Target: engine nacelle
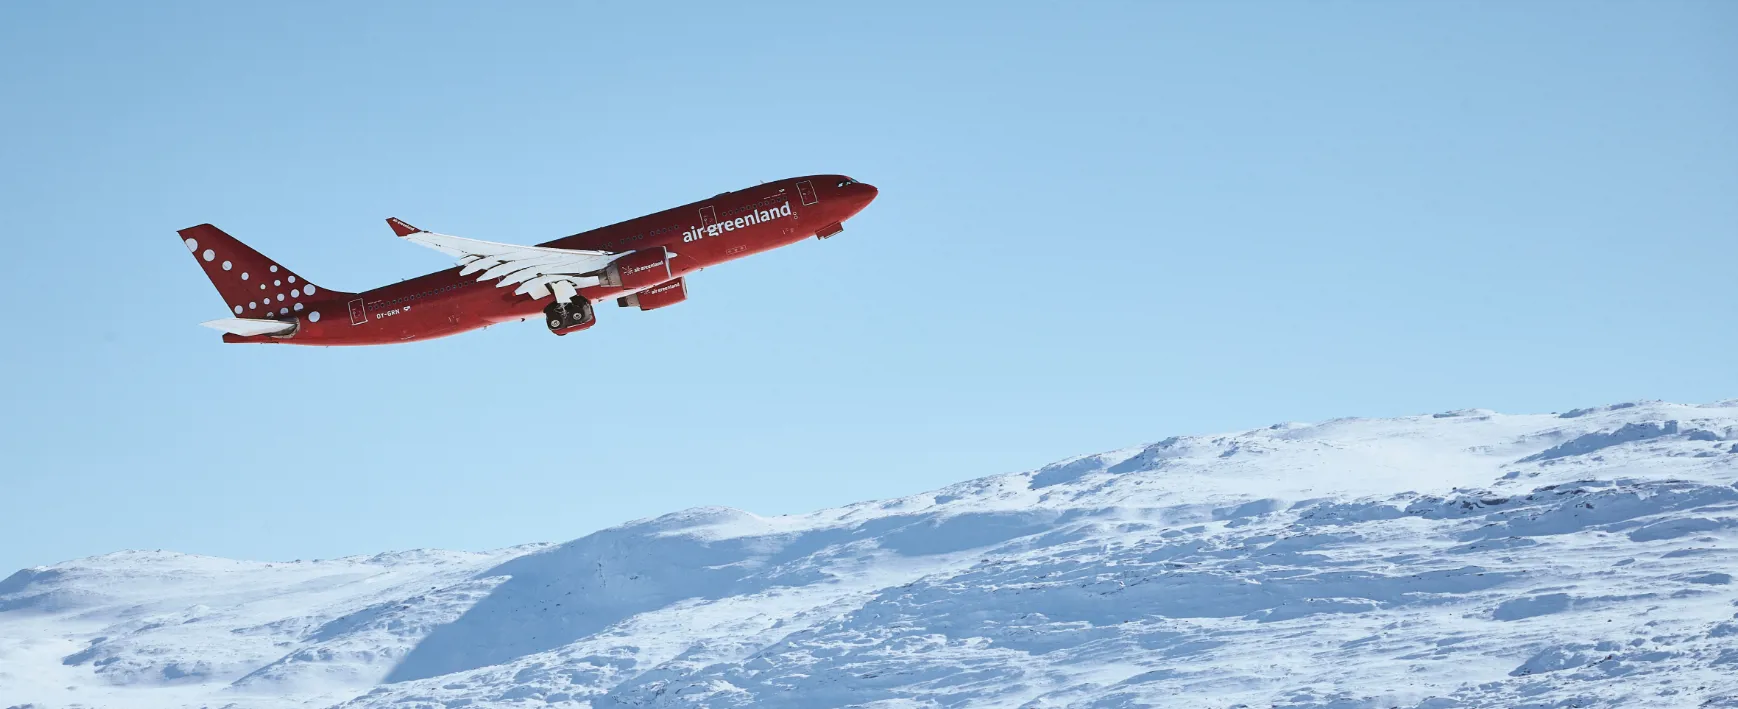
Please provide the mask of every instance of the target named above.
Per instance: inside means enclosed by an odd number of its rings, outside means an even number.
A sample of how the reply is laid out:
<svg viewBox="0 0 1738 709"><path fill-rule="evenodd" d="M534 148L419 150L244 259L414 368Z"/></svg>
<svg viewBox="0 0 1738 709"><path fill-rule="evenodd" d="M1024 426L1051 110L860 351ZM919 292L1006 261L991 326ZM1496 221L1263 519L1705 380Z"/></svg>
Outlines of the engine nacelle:
<svg viewBox="0 0 1738 709"><path fill-rule="evenodd" d="M687 297L684 279L678 278L668 282L618 299L618 305L622 307L637 307L643 311L651 310L682 302Z"/></svg>
<svg viewBox="0 0 1738 709"><path fill-rule="evenodd" d="M608 264L599 275L600 285L632 289L643 288L670 280L672 276L670 261L672 255L663 246L631 253Z"/></svg>

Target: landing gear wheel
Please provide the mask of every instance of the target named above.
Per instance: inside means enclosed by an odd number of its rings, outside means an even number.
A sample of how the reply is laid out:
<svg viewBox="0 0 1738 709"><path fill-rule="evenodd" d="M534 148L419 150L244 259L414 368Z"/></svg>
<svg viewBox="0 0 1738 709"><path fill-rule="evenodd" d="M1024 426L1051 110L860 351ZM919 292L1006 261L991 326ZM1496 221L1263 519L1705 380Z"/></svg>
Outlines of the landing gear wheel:
<svg viewBox="0 0 1738 709"><path fill-rule="evenodd" d="M565 334L568 330L589 324L595 319L594 310L589 302L581 297L571 302L555 302L545 307L546 323L550 331L558 335Z"/></svg>
<svg viewBox="0 0 1738 709"><path fill-rule="evenodd" d="M580 298L577 303L569 303L566 308L568 317L567 322L568 327L575 327L586 324L592 321L594 317L594 311L589 301Z"/></svg>
<svg viewBox="0 0 1738 709"><path fill-rule="evenodd" d="M546 323L550 331L560 335L568 324L568 310L565 303L557 302L546 306L544 312L546 316Z"/></svg>

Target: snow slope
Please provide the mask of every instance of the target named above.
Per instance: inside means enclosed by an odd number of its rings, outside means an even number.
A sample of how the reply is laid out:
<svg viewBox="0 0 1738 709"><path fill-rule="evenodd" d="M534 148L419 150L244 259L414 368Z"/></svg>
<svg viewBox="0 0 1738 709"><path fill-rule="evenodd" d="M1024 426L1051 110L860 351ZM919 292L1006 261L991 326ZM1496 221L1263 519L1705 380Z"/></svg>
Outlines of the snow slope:
<svg viewBox="0 0 1738 709"><path fill-rule="evenodd" d="M244 562L159 552L124 552L22 571L0 582L0 707L670 707L1335 707L1738 707L1738 401L1710 405L1624 404L1552 415L1509 416L1478 410L1394 419L1347 419L1213 436L1184 436L896 499L771 519L727 508L694 509L598 532L571 542L478 553L419 551L311 562Z"/></svg>

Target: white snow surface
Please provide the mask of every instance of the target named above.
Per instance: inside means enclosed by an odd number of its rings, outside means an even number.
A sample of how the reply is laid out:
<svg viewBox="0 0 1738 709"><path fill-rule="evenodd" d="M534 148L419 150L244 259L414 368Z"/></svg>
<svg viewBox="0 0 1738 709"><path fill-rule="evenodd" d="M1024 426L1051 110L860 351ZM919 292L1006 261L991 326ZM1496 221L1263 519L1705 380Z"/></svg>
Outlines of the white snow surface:
<svg viewBox="0 0 1738 709"><path fill-rule="evenodd" d="M724 507L695 509L608 529L569 542L478 553L423 550L319 561L257 562L134 550L23 570L0 582L0 707L336 707L362 709L429 707L1268 707L1332 709L1491 707L1738 707L1738 400L1706 405L1622 404L1550 415L1500 415L1482 409L1393 419L1344 419L1209 436L1183 436L900 498L771 519Z"/></svg>

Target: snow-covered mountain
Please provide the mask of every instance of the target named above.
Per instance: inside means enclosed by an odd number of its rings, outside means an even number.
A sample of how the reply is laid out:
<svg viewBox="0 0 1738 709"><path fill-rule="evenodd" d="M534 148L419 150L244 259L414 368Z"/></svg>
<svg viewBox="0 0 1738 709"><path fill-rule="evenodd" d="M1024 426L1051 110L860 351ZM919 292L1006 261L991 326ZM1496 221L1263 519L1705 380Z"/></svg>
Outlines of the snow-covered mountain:
<svg viewBox="0 0 1738 709"><path fill-rule="evenodd" d="M896 499L771 519L721 507L690 510L602 531L570 542L481 553L418 551L310 562L249 562L158 552L123 552L21 571L0 582L0 707L690 707L1419 707L1738 707L1738 400L1700 407L1650 402L1520 417L1476 410L1394 419L1347 419L1213 436L1184 436Z"/></svg>

